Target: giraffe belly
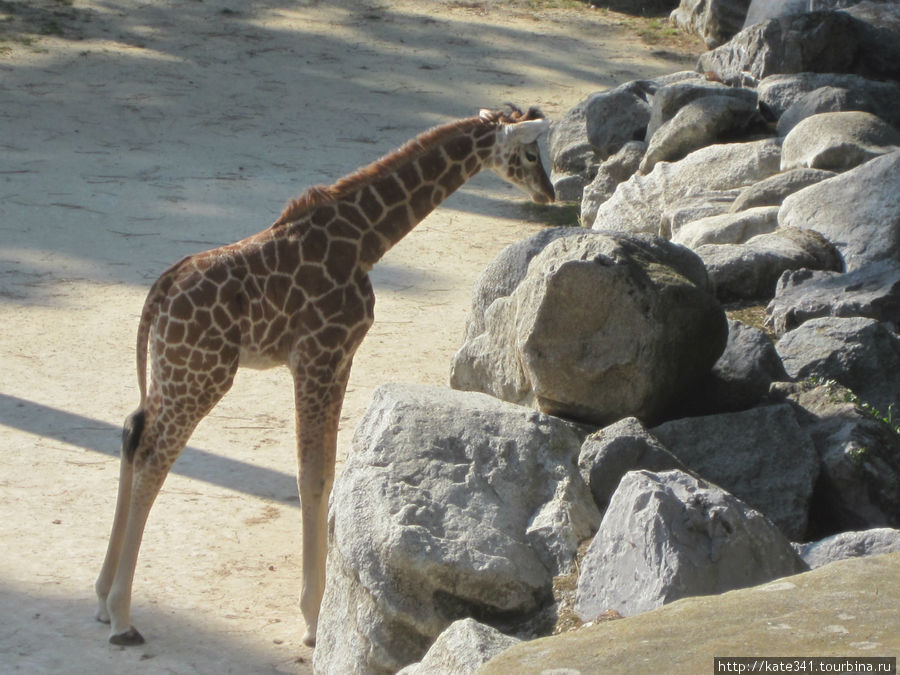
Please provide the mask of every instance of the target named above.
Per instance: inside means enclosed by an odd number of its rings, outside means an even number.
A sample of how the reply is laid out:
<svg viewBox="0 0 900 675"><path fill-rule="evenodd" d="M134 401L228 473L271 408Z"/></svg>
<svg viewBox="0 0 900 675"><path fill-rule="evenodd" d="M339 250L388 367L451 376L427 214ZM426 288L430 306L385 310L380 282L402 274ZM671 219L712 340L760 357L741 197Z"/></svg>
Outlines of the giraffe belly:
<svg viewBox="0 0 900 675"><path fill-rule="evenodd" d="M264 370L273 368L279 366L285 365L285 359L270 353L264 353L252 347L244 347L242 346L239 353L239 366L257 370Z"/></svg>

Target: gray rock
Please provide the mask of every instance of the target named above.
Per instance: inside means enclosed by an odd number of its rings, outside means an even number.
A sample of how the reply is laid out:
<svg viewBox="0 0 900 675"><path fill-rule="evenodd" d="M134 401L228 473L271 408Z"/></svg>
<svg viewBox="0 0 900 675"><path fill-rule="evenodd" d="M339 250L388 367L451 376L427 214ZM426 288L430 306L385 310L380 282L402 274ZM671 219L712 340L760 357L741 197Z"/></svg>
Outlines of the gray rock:
<svg viewBox="0 0 900 675"><path fill-rule="evenodd" d="M514 243L506 247L497 256L481 273L473 286L472 303L466 322L466 339L472 339L485 332L485 312L496 299L510 295L525 276L532 258L542 251L548 243L558 238L583 233L584 229L576 227L547 228L527 238Z"/></svg>
<svg viewBox="0 0 900 675"><path fill-rule="evenodd" d="M699 246L696 251L706 266L710 281L718 298L724 301L758 299L769 299L773 297L778 280L785 271L806 268L811 269L840 270L842 266L839 254L834 246L815 231L790 228L755 236L743 244L708 244Z"/></svg>
<svg viewBox="0 0 900 675"><path fill-rule="evenodd" d="M860 0L752 0L745 19L744 28L773 18L816 11L838 9L855 5Z"/></svg>
<svg viewBox="0 0 900 675"><path fill-rule="evenodd" d="M836 175L835 172L816 169L795 169L790 171L779 173L769 177L742 190L731 206L730 211L734 213L760 206L780 206L787 196L799 190Z"/></svg>
<svg viewBox="0 0 900 675"><path fill-rule="evenodd" d="M726 190L696 191L667 206L663 211L660 228L661 236L670 240L673 234L689 223L699 219L723 214L728 212L735 199L739 196L741 188Z"/></svg>
<svg viewBox="0 0 900 675"><path fill-rule="evenodd" d="M736 320L729 320L729 335L725 350L707 378L698 386L696 398L687 403L688 413L695 415L705 415L745 410L761 403L767 396L772 382L790 379L771 340L763 331Z"/></svg>
<svg viewBox="0 0 900 675"><path fill-rule="evenodd" d="M779 280L774 297L768 306L766 323L779 337L810 319L830 316L839 317L867 317L883 322L893 323L895 330L900 329L900 263L890 260L867 265L853 272L843 274L835 272L801 270L785 272Z"/></svg>
<svg viewBox="0 0 900 675"><path fill-rule="evenodd" d="M629 141L619 151L600 164L593 180L583 189L581 205L581 220L585 223L593 223L599 206L613 195L618 185L635 174L648 145L642 141Z"/></svg>
<svg viewBox="0 0 900 675"><path fill-rule="evenodd" d="M741 244L758 235L773 232L777 226L778 206L763 206L751 208L737 213L727 213L703 218L690 222L674 232L671 241L695 250L705 244Z"/></svg>
<svg viewBox="0 0 900 675"><path fill-rule="evenodd" d="M664 214L672 209L681 205L691 196L743 187L757 182L778 172L780 163L780 145L775 139L760 141L715 145L697 150L678 162L657 164L648 175L636 174L619 186L613 196L599 207L593 225L593 229L624 232L635 232L666 236Z"/></svg>
<svg viewBox="0 0 900 675"><path fill-rule="evenodd" d="M758 80L777 73L823 72L828 73L852 72L856 64L860 48L858 34L859 22L843 12L818 12L778 17L751 26L742 30L727 43L700 56L697 67L698 72L712 72L727 83L741 80L745 72Z"/></svg>
<svg viewBox="0 0 900 675"><path fill-rule="evenodd" d="M583 191L588 181L584 175L580 174L560 174L551 170L550 179L554 189L556 201L561 202L578 202L582 197Z"/></svg>
<svg viewBox="0 0 900 675"><path fill-rule="evenodd" d="M819 384L806 381L790 385L778 384L777 389L787 388L787 399L796 408L798 420L811 437L821 461L821 470L810 513L810 538L817 538L843 531L886 526L900 528L900 433L853 401L858 400L849 390L834 382Z"/></svg>
<svg viewBox="0 0 900 675"><path fill-rule="evenodd" d="M896 80L900 79L900 45L897 40L900 36L900 5L894 0L881 0L876 2L866 0L854 4L842 11L859 21L858 28L860 51L858 69L876 78Z"/></svg>
<svg viewBox="0 0 900 675"><path fill-rule="evenodd" d="M867 530L843 532L818 541L804 544L795 545L795 549L811 569L816 569L832 562L852 558L896 552L900 551L900 530L891 528L875 528Z"/></svg>
<svg viewBox="0 0 900 675"><path fill-rule="evenodd" d="M870 113L895 126L900 122L900 114L895 106L900 105L900 100L895 100L891 106L881 106L877 99L867 95L866 91L840 87L826 86L814 90L805 94L792 104L779 119L776 128L779 136L785 136L802 120L821 113L834 112L861 111Z"/></svg>
<svg viewBox="0 0 900 675"><path fill-rule="evenodd" d="M628 417L603 428L587 437L582 446L578 461L579 471L590 489L596 504L601 511L605 510L622 477L630 471L641 469L652 471L662 471L674 469L686 471L684 465L661 444L643 425L637 418Z"/></svg>
<svg viewBox="0 0 900 675"><path fill-rule="evenodd" d="M552 173L560 175L586 175L588 168L601 160L587 138L586 113L587 107L592 98L605 95L603 91L592 94L569 110L563 118L552 123L548 135L548 147Z"/></svg>
<svg viewBox="0 0 900 675"><path fill-rule="evenodd" d="M586 108L586 126L588 139L601 160L619 151L625 143L634 140L644 140L651 111L649 100L658 87L653 81L638 80L629 82L601 94L595 94L588 100Z"/></svg>
<svg viewBox="0 0 900 675"><path fill-rule="evenodd" d="M710 49L725 42L739 31L743 25L751 0L681 0L679 5L670 15L670 20L683 30L695 33L701 37Z"/></svg>
<svg viewBox="0 0 900 675"><path fill-rule="evenodd" d="M601 518L575 464L582 438L565 422L482 395L424 386L386 385L377 389L367 412L357 428L345 468L334 485L329 514L329 556L314 665L317 672L389 673L420 659L437 636L454 621L477 613L481 621L502 627L514 617L526 617L552 602L551 578L572 568L577 544L591 535Z"/></svg>
<svg viewBox="0 0 900 675"><path fill-rule="evenodd" d="M522 641L504 634L494 628L478 622L470 618L465 618L454 622L436 639L421 662L407 666L400 670L396 675L474 675L483 664L506 649Z"/></svg>
<svg viewBox="0 0 900 675"><path fill-rule="evenodd" d="M824 317L809 320L783 335L775 345L787 371L795 379L819 378L836 381L848 388L879 410L886 412L891 405L900 402L900 336L887 324L863 317Z"/></svg>
<svg viewBox="0 0 900 675"><path fill-rule="evenodd" d="M756 97L728 95L709 95L691 101L679 109L675 115L656 130L649 141L649 146L640 165L640 172L646 174L660 161L676 161L683 158L691 152L712 144L745 136L755 127L759 126L761 119L757 110ZM733 92L749 90L727 89Z"/></svg>
<svg viewBox="0 0 900 675"><path fill-rule="evenodd" d="M835 88L844 89L856 96L861 96L877 109L877 115L894 124L900 112L900 83L871 80L855 74L841 73L822 73L804 72L791 74L775 74L762 79L759 83L757 89L760 107L769 111L776 119L782 117L789 108L811 92L821 88Z"/></svg>
<svg viewBox="0 0 900 675"><path fill-rule="evenodd" d="M647 420L658 419L675 398L713 365L724 347L727 331L723 310L707 290L706 274L699 259L688 250L659 239L586 231L556 240L532 260L524 279L509 296L497 299L485 313L485 332L464 344L453 359L450 382L453 388L482 391L512 402L535 406L545 412L600 425L631 415Z"/></svg>
<svg viewBox="0 0 900 675"><path fill-rule="evenodd" d="M794 540L802 540L805 534L812 491L818 472L818 458L809 435L800 427L790 405L780 404L738 412L679 419L651 428L651 433L690 469L706 479L715 483L763 513L777 525L785 535Z"/></svg>
<svg viewBox="0 0 900 675"><path fill-rule="evenodd" d="M785 136L782 148L781 167L783 171L798 168L816 168L841 172L853 168L876 157L898 150L900 143L900 132L870 113L855 111L817 114L802 120Z"/></svg>
<svg viewBox="0 0 900 675"><path fill-rule="evenodd" d="M761 583L808 569L788 541L767 518L718 487L679 471L659 473L637 471L626 474L612 499L599 531L591 543L582 564L577 589L575 611L584 620L591 620L606 610L613 609L626 616L633 616L685 597L716 594Z"/></svg>
<svg viewBox="0 0 900 675"><path fill-rule="evenodd" d="M848 272L855 270L870 262L886 259L900 260L900 190L885 187L900 185L900 151L879 157L837 176L803 189L786 198L779 213L779 225L783 228L795 227L816 230L834 244L843 258Z"/></svg>
<svg viewBox="0 0 900 675"><path fill-rule="evenodd" d="M708 80L694 81L687 80L674 83L659 87L650 99L651 107L651 114L647 127L645 140L650 141L657 130L673 118L686 105L701 98L715 96L724 96L738 100L755 110L758 102L758 96L755 90L729 87L723 84Z"/></svg>

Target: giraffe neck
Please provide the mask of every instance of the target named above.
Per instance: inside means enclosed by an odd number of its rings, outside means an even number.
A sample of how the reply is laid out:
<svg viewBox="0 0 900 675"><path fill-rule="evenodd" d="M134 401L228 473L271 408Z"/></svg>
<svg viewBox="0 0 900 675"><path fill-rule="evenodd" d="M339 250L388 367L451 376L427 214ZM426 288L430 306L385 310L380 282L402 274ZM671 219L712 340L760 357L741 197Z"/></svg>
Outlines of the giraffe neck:
<svg viewBox="0 0 900 675"><path fill-rule="evenodd" d="M328 236L357 241L358 246L358 264L365 269L369 269L433 210L468 180L494 161L497 122L476 117L438 127L421 135L390 155L340 180L332 186L313 188L289 205L274 226L297 222L328 230Z"/></svg>

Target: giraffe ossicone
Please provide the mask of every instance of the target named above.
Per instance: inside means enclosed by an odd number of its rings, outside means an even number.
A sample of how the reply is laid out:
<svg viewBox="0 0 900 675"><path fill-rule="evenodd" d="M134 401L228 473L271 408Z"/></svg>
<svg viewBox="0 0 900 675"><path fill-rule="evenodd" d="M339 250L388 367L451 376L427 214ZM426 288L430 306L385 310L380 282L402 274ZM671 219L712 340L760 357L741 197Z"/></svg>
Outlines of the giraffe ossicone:
<svg viewBox="0 0 900 675"><path fill-rule="evenodd" d="M186 257L165 271L150 289L141 314L137 339L137 371L141 405L125 422L117 502L106 556L96 583L99 621L110 623L110 643L125 645L143 643L143 638L131 623L131 594L140 545L149 512L167 474L198 423L229 390L238 367L288 366L294 380L299 492L301 501L303 578L300 603L307 630L303 641L313 645L325 580L327 502L333 481L340 412L354 354L374 319L374 294L367 273L385 252L471 177L488 167L523 190L537 203L553 202L555 193L541 162L537 140L550 124L536 108L522 111L512 107L439 126L416 137L398 150L326 187L314 187L289 204L271 227L238 242Z"/></svg>

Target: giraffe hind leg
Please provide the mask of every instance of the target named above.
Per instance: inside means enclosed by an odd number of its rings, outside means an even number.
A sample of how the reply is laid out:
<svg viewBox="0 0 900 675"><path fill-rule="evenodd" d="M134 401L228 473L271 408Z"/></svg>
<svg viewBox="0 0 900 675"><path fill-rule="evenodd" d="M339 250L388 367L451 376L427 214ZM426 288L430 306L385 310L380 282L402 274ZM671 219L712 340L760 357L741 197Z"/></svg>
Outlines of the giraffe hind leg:
<svg viewBox="0 0 900 675"><path fill-rule="evenodd" d="M134 457L142 435L146 418L145 411L141 408L127 418L123 428L118 492L114 518L106 555L101 571L95 585L98 601L97 620L103 623L110 623L110 617L107 605L107 599L116 571L121 553L130 507L134 470Z"/></svg>

